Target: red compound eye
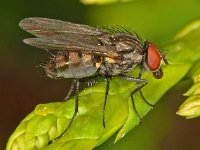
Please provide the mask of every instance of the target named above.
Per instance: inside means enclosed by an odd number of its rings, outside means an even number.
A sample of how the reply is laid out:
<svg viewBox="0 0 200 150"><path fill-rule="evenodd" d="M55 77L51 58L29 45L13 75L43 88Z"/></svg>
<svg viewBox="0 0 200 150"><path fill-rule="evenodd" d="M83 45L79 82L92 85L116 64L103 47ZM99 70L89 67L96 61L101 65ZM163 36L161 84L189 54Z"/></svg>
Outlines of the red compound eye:
<svg viewBox="0 0 200 150"><path fill-rule="evenodd" d="M154 72L155 71L159 69L160 67L161 59L160 54L157 47L152 43L148 43L147 50L146 63L150 71Z"/></svg>

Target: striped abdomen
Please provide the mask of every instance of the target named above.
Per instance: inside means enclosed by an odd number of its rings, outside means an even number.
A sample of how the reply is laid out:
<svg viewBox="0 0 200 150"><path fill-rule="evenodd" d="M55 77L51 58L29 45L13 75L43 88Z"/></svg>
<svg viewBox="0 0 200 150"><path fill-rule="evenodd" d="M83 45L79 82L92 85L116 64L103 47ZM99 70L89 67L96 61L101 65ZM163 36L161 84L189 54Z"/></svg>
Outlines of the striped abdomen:
<svg viewBox="0 0 200 150"><path fill-rule="evenodd" d="M93 56L92 55L75 52L68 52L70 53L65 52L61 52L57 54L56 54L54 58L46 65L45 70L48 76L52 78L61 78L59 77L68 78L82 78L90 76L95 74L98 68L95 66L96 64L94 61Z"/></svg>

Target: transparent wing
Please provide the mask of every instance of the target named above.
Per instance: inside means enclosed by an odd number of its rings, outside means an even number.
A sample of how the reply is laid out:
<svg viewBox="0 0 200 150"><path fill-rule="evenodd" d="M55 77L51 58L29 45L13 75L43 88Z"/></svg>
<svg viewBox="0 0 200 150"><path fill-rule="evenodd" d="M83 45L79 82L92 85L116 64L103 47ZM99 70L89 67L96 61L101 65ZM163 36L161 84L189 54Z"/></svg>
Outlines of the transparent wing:
<svg viewBox="0 0 200 150"><path fill-rule="evenodd" d="M61 39L54 37L35 38L29 38L24 40L24 42L28 44L39 48L51 50L56 50L69 51L73 51L85 53L98 55L113 58L118 58L118 54L113 48L113 51L111 46L109 49L103 46L97 44L93 44L98 41L91 41L94 40L94 37L89 37L89 36L82 39L76 40L68 38L65 39L61 38ZM90 41L91 43L91 44L89 43Z"/></svg>
<svg viewBox="0 0 200 150"><path fill-rule="evenodd" d="M76 34L93 35L98 35L102 34L102 31L98 30L99 29L87 25L83 25L77 24L72 23L59 20L44 18L35 17L31 17L29 18L25 18L24 20L20 21L19 26L23 29L32 34L38 37L48 37L63 34L68 34L68 35L72 34Z"/></svg>
<svg viewBox="0 0 200 150"><path fill-rule="evenodd" d="M118 57L118 55L114 48L115 47L109 46L111 47L101 46L101 42L98 37L105 33L104 32L99 30L96 28L90 26L77 24L72 23L59 20L44 18L39 18L35 17L33 18L27 18L23 20L19 23L19 26L23 29L36 36L40 38L35 38L25 39L24 42L28 44L39 48L53 50L75 51L80 51L84 53L96 54L104 56L113 58Z"/></svg>

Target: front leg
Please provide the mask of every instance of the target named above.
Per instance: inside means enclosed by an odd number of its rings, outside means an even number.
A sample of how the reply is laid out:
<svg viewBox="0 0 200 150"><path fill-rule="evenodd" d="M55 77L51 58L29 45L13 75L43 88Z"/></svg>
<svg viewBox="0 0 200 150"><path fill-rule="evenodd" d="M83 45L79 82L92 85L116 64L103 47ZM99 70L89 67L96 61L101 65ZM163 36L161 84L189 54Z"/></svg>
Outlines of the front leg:
<svg viewBox="0 0 200 150"><path fill-rule="evenodd" d="M118 76L124 79L129 81L136 82L137 86L131 93L131 97L133 108L136 114L140 121L138 122L141 123L142 119L135 106L135 104L133 96L135 93L139 91L141 96L145 103L152 107L154 106L148 102L144 97L141 91L141 90L148 82L148 81L143 79L137 78L131 77L133 76L129 76L122 74L118 75Z"/></svg>

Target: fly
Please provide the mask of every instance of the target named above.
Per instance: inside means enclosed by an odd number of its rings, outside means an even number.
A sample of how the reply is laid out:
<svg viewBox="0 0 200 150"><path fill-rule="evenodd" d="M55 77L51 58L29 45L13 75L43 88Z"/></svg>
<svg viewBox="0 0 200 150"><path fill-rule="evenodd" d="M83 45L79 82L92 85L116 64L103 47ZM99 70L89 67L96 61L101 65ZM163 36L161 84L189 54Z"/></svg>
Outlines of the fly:
<svg viewBox="0 0 200 150"><path fill-rule="evenodd" d="M142 73L145 69L153 73L153 76L157 79L162 78L163 74L161 67L161 60L163 59L166 65L168 63L164 54L162 54L153 42L147 41L142 41L135 33L121 27L105 28L96 28L86 25L77 24L54 19L42 18L26 18L19 23L19 27L36 36L35 38L29 38L24 40L25 43L43 49L56 51L56 54L47 63L44 68L47 76L54 79L59 78L72 78L73 80L71 87L67 95L66 100L69 98L74 89L76 94L74 113L66 129L67 130L72 123L78 111L79 89L80 82L90 78L102 77L106 79L106 86L103 110L103 125L105 128L105 111L111 78L117 76L129 81L136 82L137 86L130 94L134 110L141 122L141 118L135 106L133 98L134 93L139 92L143 100L149 105L153 107L144 97L141 91L142 87L146 85L148 81L141 78ZM137 78L125 74L135 69L136 67L140 67L140 71Z"/></svg>

